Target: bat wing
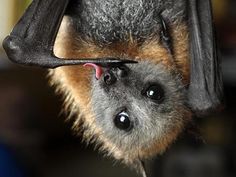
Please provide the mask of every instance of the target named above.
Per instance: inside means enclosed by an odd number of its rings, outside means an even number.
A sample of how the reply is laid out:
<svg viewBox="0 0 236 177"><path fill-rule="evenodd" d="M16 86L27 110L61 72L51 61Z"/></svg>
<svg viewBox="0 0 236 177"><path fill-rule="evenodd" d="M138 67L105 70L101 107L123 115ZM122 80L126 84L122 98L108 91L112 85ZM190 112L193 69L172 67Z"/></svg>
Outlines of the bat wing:
<svg viewBox="0 0 236 177"><path fill-rule="evenodd" d="M188 19L190 35L190 56L191 60L190 79L190 83L188 91L189 103L191 108L199 115L204 114L213 110L217 108L222 104L223 96L223 87L221 75L221 70L219 60L217 56L216 43L214 32L213 22L212 17L212 9L210 0L188 0Z"/></svg>
<svg viewBox="0 0 236 177"><path fill-rule="evenodd" d="M61 59L56 57L53 52L53 47L57 33L59 29L60 25L69 2L69 0L33 0L33 1L17 24L16 25L10 35L6 37L3 43L3 46L9 58L14 62L25 65L30 65L43 67L50 68L54 68L59 66L68 65L75 65L89 63L93 63L103 65L114 64L131 63L135 63L134 61L117 59L118 58L98 58L94 59L90 58L88 59Z"/></svg>

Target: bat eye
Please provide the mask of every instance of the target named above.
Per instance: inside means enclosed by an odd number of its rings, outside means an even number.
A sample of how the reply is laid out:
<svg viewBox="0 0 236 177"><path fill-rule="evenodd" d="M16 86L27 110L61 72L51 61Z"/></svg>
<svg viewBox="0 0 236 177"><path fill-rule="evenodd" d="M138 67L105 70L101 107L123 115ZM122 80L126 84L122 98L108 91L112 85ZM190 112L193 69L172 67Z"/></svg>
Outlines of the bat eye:
<svg viewBox="0 0 236 177"><path fill-rule="evenodd" d="M142 93L147 97L158 102L159 103L161 103L163 101L164 97L164 92L163 88L159 85L152 85L150 86Z"/></svg>
<svg viewBox="0 0 236 177"><path fill-rule="evenodd" d="M126 112L122 112L120 113L115 117L114 122L115 126L119 129L123 130L128 131L131 129L131 122L129 118L129 116Z"/></svg>

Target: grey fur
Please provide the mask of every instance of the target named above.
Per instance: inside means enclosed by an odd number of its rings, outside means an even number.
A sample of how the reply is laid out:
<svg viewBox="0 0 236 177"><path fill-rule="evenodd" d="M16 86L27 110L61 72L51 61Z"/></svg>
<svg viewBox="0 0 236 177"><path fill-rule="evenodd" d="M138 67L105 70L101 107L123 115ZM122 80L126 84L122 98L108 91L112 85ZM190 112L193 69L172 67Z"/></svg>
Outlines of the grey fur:
<svg viewBox="0 0 236 177"><path fill-rule="evenodd" d="M109 86L103 85L103 79L96 80L93 75L92 88L92 105L94 114L95 114L97 126L103 130L103 136L110 140L115 146L123 152L127 153L127 157L134 149L141 149L149 146L152 141L159 140L167 135L171 131L174 126L182 126L185 119L179 108L185 108L185 89L180 79L176 73L172 73L165 69L165 67L161 64L155 65L148 62L140 62L137 64L128 66L130 69L129 74L126 78L118 79L115 84ZM165 92L165 96L164 101L160 104L154 102L140 93L142 91L147 83L157 83L161 85ZM128 132L119 129L114 125L113 120L116 114L124 108L126 108L133 125L132 131Z"/></svg>
<svg viewBox="0 0 236 177"><path fill-rule="evenodd" d="M183 15L186 14L186 2L182 0L79 0L73 0L70 6L71 17L72 15L77 30L81 35L81 36L89 38L100 44L107 44L111 43L115 41L124 41L129 39L130 34L138 41L142 41L160 32L160 20L159 16L160 14L165 18L168 23L173 23L177 20L181 20L186 17Z"/></svg>

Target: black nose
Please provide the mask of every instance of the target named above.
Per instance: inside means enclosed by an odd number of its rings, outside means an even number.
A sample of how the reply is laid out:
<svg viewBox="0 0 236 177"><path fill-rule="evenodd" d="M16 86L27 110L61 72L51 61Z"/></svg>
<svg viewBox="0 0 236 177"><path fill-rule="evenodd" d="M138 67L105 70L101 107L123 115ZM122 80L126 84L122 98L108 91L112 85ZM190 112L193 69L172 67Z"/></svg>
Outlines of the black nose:
<svg viewBox="0 0 236 177"><path fill-rule="evenodd" d="M123 65L121 66L119 66L116 71L117 74L119 78L123 78L127 76L128 76L129 70L129 68L127 66Z"/></svg>
<svg viewBox="0 0 236 177"><path fill-rule="evenodd" d="M110 68L105 71L104 72L103 77L103 81L106 83L104 84L111 85L117 82L117 80L121 80L122 78L127 77L129 72L129 68L128 67L123 65L123 66L116 67Z"/></svg>

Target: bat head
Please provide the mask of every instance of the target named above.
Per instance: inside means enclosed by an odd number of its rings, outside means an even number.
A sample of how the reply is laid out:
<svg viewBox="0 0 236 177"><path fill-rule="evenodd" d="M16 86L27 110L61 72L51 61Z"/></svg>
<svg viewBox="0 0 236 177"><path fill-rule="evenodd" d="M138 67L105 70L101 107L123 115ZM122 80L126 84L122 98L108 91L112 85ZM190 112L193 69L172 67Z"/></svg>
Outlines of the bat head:
<svg viewBox="0 0 236 177"><path fill-rule="evenodd" d="M71 111L78 115L74 127L81 127L80 120L84 125L84 136L86 140L97 139L96 143L102 143L101 149L118 159L130 164L138 163L144 159L162 153L176 138L183 129L185 124L191 120L192 113L206 112L217 107L221 99L221 85L219 65L215 52L214 40L210 2L205 0L198 1L194 0L186 1L160 1L160 3L146 1L141 8L140 1L126 1L121 5L116 1L106 1L100 1L99 6L89 1L80 1L77 5L77 10L71 16L73 23L68 22L62 25L62 30L56 43L56 54L62 58L105 57L128 58L139 62L135 64L129 64L113 67L100 67L94 64L90 64L97 71L91 74L87 68L75 67L58 68L53 75L53 80L59 87L66 97L66 102L72 106ZM75 30L78 37L68 36L68 33L74 34ZM72 30L68 30L68 26L73 26ZM61 39L68 39L63 44ZM124 14L119 12L125 9Z"/></svg>
<svg viewBox="0 0 236 177"><path fill-rule="evenodd" d="M146 61L135 64L111 68L105 68L102 75L99 79L93 76L92 81L92 92L91 90L92 110L96 118L95 124L103 130L101 136L105 139L109 139L109 145L116 149L116 156L120 156L127 161L132 161L140 158L142 159L149 156L153 153L163 151L169 143L175 139L177 134L181 131L184 125L190 117L190 111L186 106L186 90L179 76L173 71L168 71L164 65L160 64L155 65Z"/></svg>
<svg viewBox="0 0 236 177"><path fill-rule="evenodd" d="M185 123L190 119L191 113L200 114L214 110L220 105L223 99L222 79L216 50L210 0L144 0L140 1L130 0L119 0L115 1L107 0L76 0L72 1L66 0L60 1L46 0L39 2L34 0L12 32L6 39L3 45L12 61L22 64L53 68L61 66L65 66L52 71L52 80L65 95L67 104L72 105L71 112L78 115L74 127L78 127L81 120L87 129L85 138L94 137L102 142L104 148L118 159L122 159L129 164L154 155L164 151L169 144L173 141L183 128ZM108 63L108 58L128 58L132 60L138 60L139 64L101 68L95 64ZM87 63L92 61L96 71L91 78L91 72L86 70L82 67L67 66ZM55 42L57 30L64 15L68 15L67 22L63 20ZM52 47L55 43L54 52Z"/></svg>
<svg viewBox="0 0 236 177"><path fill-rule="evenodd" d="M166 1L146 1L141 6L139 1L128 1L123 2L103 0L98 6L90 1L72 1L77 3L77 11L71 14L71 20L64 24L65 27L72 26L72 30L64 29L62 23L62 30L56 43L56 54L63 58L102 58L106 57L127 58L138 61L138 64L129 64L113 67L100 67L92 63L96 70L92 75L87 69L79 67L65 67L56 69L53 74L53 80L66 97L66 102L72 106L71 112L78 114L74 127L81 127L80 120L84 123L84 136L88 141L93 138L102 144L102 149L117 159L121 159L126 163L133 164L147 158L163 152L176 138L183 129L184 125L190 120L192 113L200 114L215 109L222 101L222 84L218 60L216 56L215 43L212 24L212 18L210 1L201 0L177 1L170 0ZM62 39L68 39L62 44Z"/></svg>

